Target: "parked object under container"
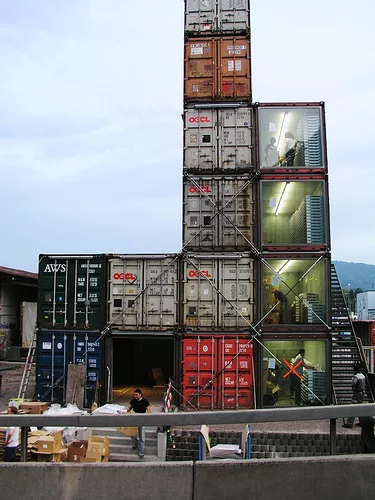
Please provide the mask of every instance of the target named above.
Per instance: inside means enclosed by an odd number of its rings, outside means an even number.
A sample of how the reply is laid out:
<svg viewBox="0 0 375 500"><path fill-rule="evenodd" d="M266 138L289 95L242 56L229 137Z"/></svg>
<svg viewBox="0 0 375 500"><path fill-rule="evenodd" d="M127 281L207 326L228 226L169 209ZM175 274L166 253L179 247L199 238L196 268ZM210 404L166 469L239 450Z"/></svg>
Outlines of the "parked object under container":
<svg viewBox="0 0 375 500"><path fill-rule="evenodd" d="M184 173L207 174L211 173L224 175L234 173L249 173L253 168L253 108L246 106L242 106L234 102L225 107L216 107L211 104L206 107L193 106L185 108L184 117Z"/></svg>
<svg viewBox="0 0 375 500"><path fill-rule="evenodd" d="M102 327L105 323L106 289L106 278L107 266L106 255L39 255L38 324L39 328L93 329Z"/></svg>
<svg viewBox="0 0 375 500"><path fill-rule="evenodd" d="M185 32L190 36L196 34L201 35L215 33L232 33L236 32L245 33L250 30L250 0L185 0Z"/></svg>
<svg viewBox="0 0 375 500"><path fill-rule="evenodd" d="M220 100L233 101L251 101L251 75L250 52L250 40L246 37L237 37L203 38L188 39L185 43L185 90L184 94L185 100L190 102Z"/></svg>

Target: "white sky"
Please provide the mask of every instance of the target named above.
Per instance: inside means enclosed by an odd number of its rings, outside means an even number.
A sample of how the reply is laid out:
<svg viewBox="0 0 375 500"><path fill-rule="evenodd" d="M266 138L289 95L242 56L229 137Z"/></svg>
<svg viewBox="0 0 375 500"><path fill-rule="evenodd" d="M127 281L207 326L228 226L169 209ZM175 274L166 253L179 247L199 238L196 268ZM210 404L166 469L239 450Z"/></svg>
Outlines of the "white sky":
<svg viewBox="0 0 375 500"><path fill-rule="evenodd" d="M0 265L36 271L39 253L126 253L175 252L181 248L181 227L183 39L183 1L69 0L13 0L0 2L0 153L1 225ZM354 4L348 0L317 0L310 2L295 0L252 0L253 100L260 102L305 101L325 101L327 115L332 245L333 259L375 264L372 206L374 188L372 118L375 114L375 84L374 1L366 0Z"/></svg>

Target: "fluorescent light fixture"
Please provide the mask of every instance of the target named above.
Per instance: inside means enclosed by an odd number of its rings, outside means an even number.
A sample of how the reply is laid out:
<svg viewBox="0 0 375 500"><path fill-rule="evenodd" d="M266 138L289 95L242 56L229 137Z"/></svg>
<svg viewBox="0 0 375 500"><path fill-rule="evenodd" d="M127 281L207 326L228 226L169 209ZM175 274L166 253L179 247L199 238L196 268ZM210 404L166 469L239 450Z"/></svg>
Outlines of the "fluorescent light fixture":
<svg viewBox="0 0 375 500"><path fill-rule="evenodd" d="M286 182L285 184L282 192L278 203L276 207L275 214L276 217L279 214L281 203L285 194L286 190L290 183L290 181Z"/></svg>
<svg viewBox="0 0 375 500"><path fill-rule="evenodd" d="M288 267L293 263L293 260L288 260L280 269L278 273L280 275L285 272Z"/></svg>
<svg viewBox="0 0 375 500"><path fill-rule="evenodd" d="M282 120L282 124L280 130L280 132L277 143L277 149L279 149L280 142L283 136L283 134L285 127L288 116L288 112L284 112L284 115Z"/></svg>

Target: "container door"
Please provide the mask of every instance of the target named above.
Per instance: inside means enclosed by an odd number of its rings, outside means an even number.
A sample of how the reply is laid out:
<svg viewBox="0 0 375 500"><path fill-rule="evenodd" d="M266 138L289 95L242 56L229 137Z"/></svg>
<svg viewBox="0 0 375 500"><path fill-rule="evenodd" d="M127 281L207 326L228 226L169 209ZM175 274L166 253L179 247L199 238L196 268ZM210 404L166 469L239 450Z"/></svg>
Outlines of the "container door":
<svg viewBox="0 0 375 500"><path fill-rule="evenodd" d="M192 33L206 33L212 31L214 23L216 10L216 0L185 0L185 31Z"/></svg>
<svg viewBox="0 0 375 500"><path fill-rule="evenodd" d="M220 262L220 289L225 299L220 296L219 327L223 329L241 329L249 328L249 323L253 323L254 317L253 311L254 307L254 271L253 260L247 257L240 257L242 258L224 259Z"/></svg>
<svg viewBox="0 0 375 500"><path fill-rule="evenodd" d="M126 329L141 327L142 323L142 312L143 296L142 294L143 268L141 259L126 259L124 256L110 260L109 269L109 321L115 328Z"/></svg>
<svg viewBox="0 0 375 500"><path fill-rule="evenodd" d="M157 329L161 330L168 329L172 329L178 326L177 323L178 281L177 272L178 260L174 257L167 257L163 259L146 259L144 263L144 275L145 281L142 287L145 289L143 306L143 323L147 329Z"/></svg>
<svg viewBox="0 0 375 500"><path fill-rule="evenodd" d="M104 256L79 256L75 257L69 256L41 256L39 267L38 326L46 328L100 328L105 322L105 288L106 260Z"/></svg>
<svg viewBox="0 0 375 500"><path fill-rule="evenodd" d="M217 237L218 233L219 215L216 214L220 209L217 205L218 201L217 196L217 182L211 177L184 177L184 203L183 207L184 213L184 224L183 228L184 234L184 247L191 249L215 249L218 245Z"/></svg>
<svg viewBox="0 0 375 500"><path fill-rule="evenodd" d="M220 207L222 207L222 211L220 215L221 227L219 234L219 242L220 246L227 250L248 250L251 243L254 243L254 210L253 185L247 177L222 178L220 185Z"/></svg>
<svg viewBox="0 0 375 500"><path fill-rule="evenodd" d="M219 147L219 167L223 172L230 171L244 171L249 172L253 167L252 125L252 109L247 107L234 109L223 109L218 111L218 125Z"/></svg>
<svg viewBox="0 0 375 500"><path fill-rule="evenodd" d="M240 31L242 32L250 30L250 4L249 0L219 0L218 25L218 30L222 32L233 32Z"/></svg>
<svg viewBox="0 0 375 500"><path fill-rule="evenodd" d="M185 114L185 134L184 171L204 173L208 171L212 171L218 169L217 158L217 111L210 109L186 109Z"/></svg>
<svg viewBox="0 0 375 500"><path fill-rule="evenodd" d="M38 326L63 328L68 326L68 314L69 270L71 262L67 259L57 259L41 256L39 268L39 289L38 312Z"/></svg>
<svg viewBox="0 0 375 500"><path fill-rule="evenodd" d="M253 379L253 344L248 340L237 337L233 338L224 337L218 340L219 361L218 372L220 372L218 386L218 407L223 410L228 409L241 409L253 407Z"/></svg>
<svg viewBox="0 0 375 500"><path fill-rule="evenodd" d="M250 43L248 39L243 37L220 39L218 48L220 65L219 64L218 98L228 99L227 98L239 100L245 99L251 100L250 58Z"/></svg>
<svg viewBox="0 0 375 500"><path fill-rule="evenodd" d="M182 380L183 404L186 408L193 409L193 407L197 409L214 409L216 405L217 395L217 381L213 379L216 368L216 351L217 345L214 337L210 336L206 337L191 337L182 339Z"/></svg>
<svg viewBox="0 0 375 500"><path fill-rule="evenodd" d="M78 259L74 260L72 268L72 278L71 289L74 290L74 301L72 313L73 315L72 321L75 328L88 328L99 327L103 325L103 320L105 300L105 266L103 258L88 258L86 259Z"/></svg>
<svg viewBox="0 0 375 500"><path fill-rule="evenodd" d="M69 361L74 364L81 365L86 365L86 383L84 393L84 402L86 408L90 408L95 398L97 403L99 403L98 399L100 394L100 386L105 382L101 379L102 369L102 339L99 340L100 336L99 332L82 333L84 332L75 334L69 339L71 343L71 357Z"/></svg>
<svg viewBox="0 0 375 500"><path fill-rule="evenodd" d="M194 328L211 329L216 326L217 318L217 294L210 282L217 283L217 261L213 259L203 259L192 257L188 261L184 261L184 326L187 328Z"/></svg>
<svg viewBox="0 0 375 500"><path fill-rule="evenodd" d="M214 41L211 39L198 38L186 41L185 46L185 99L190 101L205 100L212 100L215 90L216 52L216 46Z"/></svg>
<svg viewBox="0 0 375 500"><path fill-rule="evenodd" d="M65 401L66 379L66 368L69 357L69 347L67 341L67 335L63 332L41 332L39 331L37 335L37 393L38 400L43 401L63 403Z"/></svg>

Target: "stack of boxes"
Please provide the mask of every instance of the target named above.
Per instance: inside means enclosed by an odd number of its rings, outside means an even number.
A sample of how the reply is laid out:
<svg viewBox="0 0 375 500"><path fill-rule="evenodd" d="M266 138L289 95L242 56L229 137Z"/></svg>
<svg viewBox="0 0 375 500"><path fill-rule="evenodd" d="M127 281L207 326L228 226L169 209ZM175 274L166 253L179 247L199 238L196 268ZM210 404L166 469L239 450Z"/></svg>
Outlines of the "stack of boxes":
<svg viewBox="0 0 375 500"><path fill-rule="evenodd" d="M183 332L182 351L183 376L182 385L184 397L197 408L236 408L252 406L253 394L252 378L243 376L238 358L229 366L222 362L226 353L236 355L247 338L254 316L254 263L249 250L254 241L254 201L253 114L251 99L250 0L239 0L235 2L186 0L185 6L184 142L183 187L183 244L181 292L182 328ZM248 376L250 363L246 360L244 371ZM252 360L252 345L248 345L247 354ZM215 375L213 382L207 383Z"/></svg>

